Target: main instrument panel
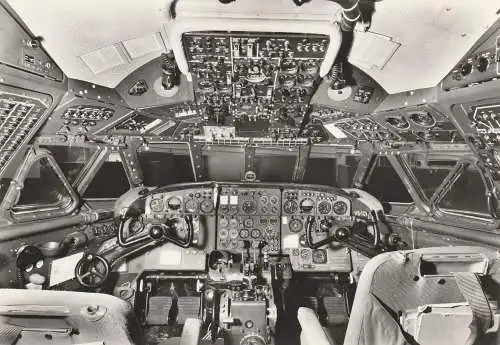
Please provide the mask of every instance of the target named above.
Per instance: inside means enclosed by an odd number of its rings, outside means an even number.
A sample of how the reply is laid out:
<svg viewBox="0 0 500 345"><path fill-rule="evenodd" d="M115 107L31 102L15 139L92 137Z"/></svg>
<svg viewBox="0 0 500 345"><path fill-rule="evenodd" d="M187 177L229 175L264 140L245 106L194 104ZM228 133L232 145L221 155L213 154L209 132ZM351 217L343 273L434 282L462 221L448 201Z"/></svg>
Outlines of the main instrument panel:
<svg viewBox="0 0 500 345"><path fill-rule="evenodd" d="M144 222L148 224L139 228L150 231L152 226L160 226L173 217L178 218L187 215L193 215L195 233L204 227L207 233L206 248L222 250L233 254L268 255L284 254L289 255L293 269L297 271L334 271L339 272L350 271L351 267L350 257L346 249L340 246L325 245L317 249L308 248L304 238L307 222L312 220L314 242L327 238L329 230L321 224L325 222L335 223L351 219L352 205L349 196L340 190L324 191L301 187L287 188L253 186L234 184L223 184L212 188L192 189L160 192L147 196L145 208ZM136 226L129 226L132 230Z"/></svg>
<svg viewBox="0 0 500 345"><path fill-rule="evenodd" d="M310 98L319 84L319 68L329 44L329 37L324 35L227 32L192 32L183 34L183 45L188 61L189 69L193 77L193 85L196 102L207 126L235 126L235 136L244 137L267 137L270 133L279 136L283 133L293 136L297 134L308 111Z"/></svg>

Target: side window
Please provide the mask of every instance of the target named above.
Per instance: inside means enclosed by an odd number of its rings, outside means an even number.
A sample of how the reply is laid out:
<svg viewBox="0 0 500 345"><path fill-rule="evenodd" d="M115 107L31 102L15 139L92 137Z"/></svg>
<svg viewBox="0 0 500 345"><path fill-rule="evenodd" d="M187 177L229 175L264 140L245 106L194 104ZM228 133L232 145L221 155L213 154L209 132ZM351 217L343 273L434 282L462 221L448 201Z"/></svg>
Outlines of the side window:
<svg viewBox="0 0 500 345"><path fill-rule="evenodd" d="M475 166L469 165L451 187L447 194L440 200L438 207L445 210L454 211L462 213L469 213L474 214L489 215L486 193L486 187L480 173Z"/></svg>
<svg viewBox="0 0 500 345"><path fill-rule="evenodd" d="M36 211L44 209L63 209L69 206L73 200L69 192L46 157L43 157L32 164L30 171L24 182L24 186L21 191L17 202L12 208L13 213L32 211Z"/></svg>
<svg viewBox="0 0 500 345"><path fill-rule="evenodd" d="M82 196L87 199L100 199L117 198L119 197L130 189L130 185L119 154L113 151L97 172Z"/></svg>
<svg viewBox="0 0 500 345"><path fill-rule="evenodd" d="M399 203L404 203L406 204L413 203L413 200L399 176L385 156L379 156L371 176L364 189L382 202Z"/></svg>

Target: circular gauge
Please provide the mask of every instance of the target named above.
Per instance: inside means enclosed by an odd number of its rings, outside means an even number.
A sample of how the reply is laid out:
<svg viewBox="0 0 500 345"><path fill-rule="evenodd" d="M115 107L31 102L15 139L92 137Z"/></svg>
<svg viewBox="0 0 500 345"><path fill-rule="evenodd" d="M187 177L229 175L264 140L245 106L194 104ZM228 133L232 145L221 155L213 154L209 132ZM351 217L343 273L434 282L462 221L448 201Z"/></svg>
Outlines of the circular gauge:
<svg viewBox="0 0 500 345"><path fill-rule="evenodd" d="M300 86L305 87L312 87L314 82L314 78L310 75L300 75L297 77L297 81Z"/></svg>
<svg viewBox="0 0 500 345"><path fill-rule="evenodd" d="M226 218L221 218L219 222L219 224L223 227L227 227L229 223L228 219Z"/></svg>
<svg viewBox="0 0 500 345"><path fill-rule="evenodd" d="M311 250L309 249L303 248L305 249L301 249L300 254L301 259L305 261L306 261L310 260L311 256Z"/></svg>
<svg viewBox="0 0 500 345"><path fill-rule="evenodd" d="M296 213L298 209L298 205L296 201L290 200L288 200L284 202L283 209L285 213L290 214Z"/></svg>
<svg viewBox="0 0 500 345"><path fill-rule="evenodd" d="M278 204L279 200L278 196L274 196L276 195L272 196L271 196L270 200L271 204L275 205Z"/></svg>
<svg viewBox="0 0 500 345"><path fill-rule="evenodd" d="M227 229L220 229L219 232L219 238L221 239L225 239L227 238L229 234Z"/></svg>
<svg viewBox="0 0 500 345"><path fill-rule="evenodd" d="M212 212L214 207L213 204L214 203L210 200L206 199L200 203L200 208L202 212L207 213Z"/></svg>
<svg viewBox="0 0 500 345"><path fill-rule="evenodd" d="M186 201L184 207L185 205L185 208L186 212L193 213L197 212L198 208L198 203L196 199L190 199Z"/></svg>
<svg viewBox="0 0 500 345"><path fill-rule="evenodd" d="M298 69L298 67L294 60L285 60L282 65L282 70L284 73L293 75L297 73Z"/></svg>
<svg viewBox="0 0 500 345"><path fill-rule="evenodd" d="M144 226L142 220L137 218L135 218L131 220L128 227L129 231L129 235L134 235L138 233L143 230Z"/></svg>
<svg viewBox="0 0 500 345"><path fill-rule="evenodd" d="M230 229L229 232L229 236L231 239L235 239L238 238L239 233L237 229Z"/></svg>
<svg viewBox="0 0 500 345"><path fill-rule="evenodd" d="M175 211L180 209L182 204L182 202L180 198L176 196L171 196L167 201L167 205L170 209Z"/></svg>
<svg viewBox="0 0 500 345"><path fill-rule="evenodd" d="M318 69L318 64L315 62L317 61L309 60L302 65L302 68L304 72L310 74L314 74L316 73Z"/></svg>
<svg viewBox="0 0 500 345"><path fill-rule="evenodd" d="M153 212L159 212L163 211L164 204L162 199L152 199L150 203L150 207Z"/></svg>
<svg viewBox="0 0 500 345"><path fill-rule="evenodd" d="M301 220L299 219L292 219L289 223L289 228L291 232L297 233L301 231L303 227L303 224Z"/></svg>
<svg viewBox="0 0 500 345"><path fill-rule="evenodd" d="M251 200L247 200L242 203L242 210L243 212L248 214L252 214L256 212L256 205L255 201Z"/></svg>
<svg viewBox="0 0 500 345"><path fill-rule="evenodd" d="M229 83L229 86L226 82L222 81L218 81L216 85L219 92L227 92L231 90L231 86Z"/></svg>
<svg viewBox="0 0 500 345"><path fill-rule="evenodd" d="M300 202L300 206L299 206L302 213L309 213L313 211L314 207L314 201L310 198L305 198Z"/></svg>
<svg viewBox="0 0 500 345"><path fill-rule="evenodd" d="M400 130L404 130L409 129L410 125L408 121L403 117L400 116L396 117L392 116L394 117L387 117L385 120L388 124Z"/></svg>
<svg viewBox="0 0 500 345"><path fill-rule="evenodd" d="M322 200L318 205L318 212L321 214L327 214L331 212L332 208L332 207L331 203L325 200Z"/></svg>
<svg viewBox="0 0 500 345"><path fill-rule="evenodd" d="M252 218L245 218L243 222L245 227L249 227L247 228L253 227L253 225L254 223Z"/></svg>
<svg viewBox="0 0 500 345"><path fill-rule="evenodd" d="M273 238L275 235L275 229L272 225L268 225L265 229L264 232L264 236L267 238Z"/></svg>
<svg viewBox="0 0 500 345"><path fill-rule="evenodd" d="M198 82L198 87L201 92L213 92L215 91L215 87L214 86L211 82L201 80L203 81Z"/></svg>
<svg viewBox="0 0 500 345"><path fill-rule="evenodd" d="M236 228L238 225L238 220L235 218L231 218L229 221L229 226L233 228Z"/></svg>
<svg viewBox="0 0 500 345"><path fill-rule="evenodd" d="M326 250L322 249L317 249L312 252L312 259L313 263L318 264L326 264L327 262L327 254Z"/></svg>
<svg viewBox="0 0 500 345"><path fill-rule="evenodd" d="M423 112L416 112L411 114L410 116L410 120L416 124L420 126L429 128L435 126L436 122L434 118L430 113L422 111Z"/></svg>
<svg viewBox="0 0 500 345"><path fill-rule="evenodd" d="M284 78L283 76L281 83L284 88L289 89L295 86L295 78L292 76L285 76Z"/></svg>
<svg viewBox="0 0 500 345"><path fill-rule="evenodd" d="M348 209L348 205L343 201L337 201L333 206L333 210L337 215L341 215L346 213Z"/></svg>
<svg viewBox="0 0 500 345"><path fill-rule="evenodd" d="M243 230L240 230L239 234L240 238L245 239L247 239L250 235L250 234L249 230L245 229L241 229Z"/></svg>
<svg viewBox="0 0 500 345"><path fill-rule="evenodd" d="M253 239L256 239L261 237L261 231L258 229L253 229L250 234Z"/></svg>

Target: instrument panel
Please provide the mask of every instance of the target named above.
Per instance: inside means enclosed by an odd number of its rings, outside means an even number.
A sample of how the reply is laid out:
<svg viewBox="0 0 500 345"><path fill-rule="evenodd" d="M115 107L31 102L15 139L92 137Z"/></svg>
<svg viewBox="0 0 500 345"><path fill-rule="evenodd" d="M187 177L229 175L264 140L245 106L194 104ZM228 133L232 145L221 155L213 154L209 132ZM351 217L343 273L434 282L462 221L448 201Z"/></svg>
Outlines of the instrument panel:
<svg viewBox="0 0 500 345"><path fill-rule="evenodd" d="M320 83L319 69L329 44L329 37L324 35L313 35L281 33L215 32L192 32L183 34L183 45L193 79L194 94L200 113L204 115L205 126L230 126L235 128L235 135L239 137L260 137L288 135L291 130L295 136L299 134L301 124L309 108L309 101Z"/></svg>
<svg viewBox="0 0 500 345"><path fill-rule="evenodd" d="M350 220L353 212L350 197L342 192L314 190L303 187L289 188L268 187L233 184L224 184L211 188L190 189L155 193L146 198L144 221L154 224L162 224L172 217L193 215L195 232L204 227L208 235L205 249L209 248L221 250L234 254L253 253L252 255L271 255L282 254L289 255L294 271L330 271L345 272L351 270L351 263L348 251L340 245L326 245L314 250L308 247L304 239L306 223L313 218L313 236L315 242L325 239L329 231L320 225L327 220L330 224Z"/></svg>
<svg viewBox="0 0 500 345"><path fill-rule="evenodd" d="M324 222L333 223L349 219L351 215L351 203L347 197L329 193L307 190L285 189L283 193L282 222L282 245L284 254L289 254L292 267L295 271L333 271L342 272L351 270L351 264L350 257L345 248L327 245L317 249L312 249L306 246L305 229L308 221L312 221L312 236L315 243L328 237L328 230L321 226Z"/></svg>
<svg viewBox="0 0 500 345"><path fill-rule="evenodd" d="M250 189L240 188L228 186L221 189L218 217L217 241L217 247L222 250L240 253L247 247L257 249L260 245L265 253L276 254L280 252L280 231L279 222L281 199L281 193L279 189L254 188Z"/></svg>

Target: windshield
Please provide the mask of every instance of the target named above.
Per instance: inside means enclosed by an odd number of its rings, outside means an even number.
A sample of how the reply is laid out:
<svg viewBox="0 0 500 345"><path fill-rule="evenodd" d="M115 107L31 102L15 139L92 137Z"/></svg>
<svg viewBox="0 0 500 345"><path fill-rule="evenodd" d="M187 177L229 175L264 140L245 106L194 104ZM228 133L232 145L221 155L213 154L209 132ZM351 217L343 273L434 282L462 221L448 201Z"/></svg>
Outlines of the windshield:
<svg viewBox="0 0 500 345"><path fill-rule="evenodd" d="M68 191L54 170L48 159L44 157L33 163L28 176L24 181L24 185L21 191L19 199L13 209L14 212L18 212L36 209L40 207L62 208L68 205L71 201L71 197Z"/></svg>
<svg viewBox="0 0 500 345"><path fill-rule="evenodd" d="M469 165L451 187L449 191L442 199L439 204L439 208L451 211L457 211L463 213L474 214L489 215L486 193L486 188L479 171L473 166Z"/></svg>
<svg viewBox="0 0 500 345"><path fill-rule="evenodd" d="M375 166L369 179L365 187L365 190L376 197L382 202L399 203L409 204L414 201L408 192L403 182L389 161L385 156L378 156Z"/></svg>

